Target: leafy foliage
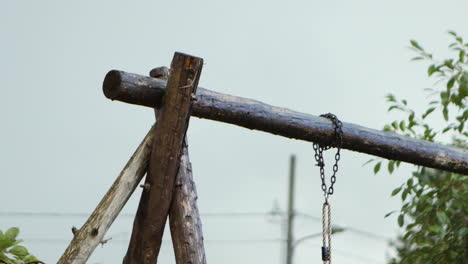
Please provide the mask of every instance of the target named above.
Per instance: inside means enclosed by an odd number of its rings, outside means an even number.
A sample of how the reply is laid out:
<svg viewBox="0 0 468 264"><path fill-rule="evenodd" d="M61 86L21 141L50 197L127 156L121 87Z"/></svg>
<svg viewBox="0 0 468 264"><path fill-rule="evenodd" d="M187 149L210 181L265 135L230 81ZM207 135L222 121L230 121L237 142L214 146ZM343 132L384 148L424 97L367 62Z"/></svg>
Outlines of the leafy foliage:
<svg viewBox="0 0 468 264"><path fill-rule="evenodd" d="M398 225L404 228L405 233L393 244L397 252L397 256L390 260L390 264L461 263L468 263L468 176L422 167L417 167L408 180L392 191L391 196L400 196L403 203L397 219ZM454 32L449 32L455 41L448 46L455 56L438 62L418 42L410 40L411 48L419 55L412 60L422 60L430 63L427 69L428 76L437 79L436 88L426 89L430 94L429 98L437 97L428 103L427 109L420 114L410 108L407 100L399 100L392 94L387 95L386 99L390 104L388 111L398 111L404 114L405 118L401 120L396 120L384 126L384 130L424 140L431 141L444 142L440 138L450 138L449 144L468 150L468 133L464 127L468 117L467 101L468 91L468 44ZM438 112L443 116L444 127L437 128L431 125L431 117ZM387 168L390 174L400 165L400 161L388 161ZM383 160L374 161L374 173L378 173L383 165ZM386 217L397 212L389 212Z"/></svg>
<svg viewBox="0 0 468 264"><path fill-rule="evenodd" d="M18 245L24 241L16 239L19 233L19 229L15 227L9 229L4 233L0 230L0 263L15 264L24 264L43 263L35 257L29 253L27 249L24 246Z"/></svg>

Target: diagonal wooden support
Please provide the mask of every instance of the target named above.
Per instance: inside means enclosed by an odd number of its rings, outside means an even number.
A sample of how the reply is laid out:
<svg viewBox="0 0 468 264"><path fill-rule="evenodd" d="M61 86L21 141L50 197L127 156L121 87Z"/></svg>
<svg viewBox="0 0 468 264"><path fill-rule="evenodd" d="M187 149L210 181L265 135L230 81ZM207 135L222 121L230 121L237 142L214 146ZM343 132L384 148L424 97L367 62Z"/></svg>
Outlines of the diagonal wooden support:
<svg viewBox="0 0 468 264"><path fill-rule="evenodd" d="M119 176L108 191L94 211L83 226L75 233L73 239L58 262L58 264L82 264L86 262L94 250L103 240L105 234L120 212L136 188L138 184L142 179L147 170L150 154L153 142L155 126L153 126L121 172Z"/></svg>
<svg viewBox="0 0 468 264"><path fill-rule="evenodd" d="M187 139L185 139L180 162L180 165L176 181L173 199L169 214L169 220L172 239L176 261L177 264L206 264L206 258L204 249L203 236L200 218L197 205L197 194L192 174L192 169L188 153Z"/></svg>
<svg viewBox="0 0 468 264"><path fill-rule="evenodd" d="M179 166L180 156L183 142L189 122L192 97L196 91L203 64L203 59L180 53L175 53L171 66L166 92L164 96L155 129L155 137L150 160L149 169L145 184L146 188L142 195L137 213L129 246L124 262L126 264L153 264L157 261L165 225L172 199L174 185Z"/></svg>
<svg viewBox="0 0 468 264"><path fill-rule="evenodd" d="M287 109L269 105L255 100L214 92L200 87L193 108L193 115L199 117L223 122L287 137L324 144L329 144L328 140L333 137L334 131L331 122L327 119ZM452 147L372 129L349 123L343 122L343 148L393 160L397 160L427 167L468 175L468 151L461 148ZM103 85L103 90L106 98L145 106L158 107L165 92L166 82L136 74L113 70L106 75Z"/></svg>

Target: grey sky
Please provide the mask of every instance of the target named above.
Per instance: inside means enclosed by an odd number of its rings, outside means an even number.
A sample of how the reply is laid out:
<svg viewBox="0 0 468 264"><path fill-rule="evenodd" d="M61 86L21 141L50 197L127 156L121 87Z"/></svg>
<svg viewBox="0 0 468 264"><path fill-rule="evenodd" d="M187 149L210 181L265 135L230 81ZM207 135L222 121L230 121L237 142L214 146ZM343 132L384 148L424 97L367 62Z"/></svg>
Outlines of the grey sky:
<svg viewBox="0 0 468 264"><path fill-rule="evenodd" d="M385 94L391 92L407 98L418 109L424 108L421 89L432 84L425 75L425 66L408 61L414 54L407 48L409 39L417 39L425 47L443 55L449 42L447 30L452 29L468 38L468 1L225 1L4 1L0 2L0 80L2 84L0 101L0 162L2 198L1 212L26 212L91 213L154 121L153 110L106 100L100 88L107 70L118 69L144 74L154 67L169 64L175 50L203 57L206 63L199 85L216 91L242 96L316 115L332 111L344 121L377 128L396 117L386 113ZM284 210L286 203L288 156L294 152L298 157L296 207L298 212L320 216L322 200L318 171L314 165L312 145L234 126L192 118L189 129L189 148L199 195L208 261L212 263L282 263L282 242L261 240L279 240L282 234L280 224L263 216L235 217L210 216L205 214L233 212L269 212L275 199ZM397 232L395 218L382 218L386 213L399 207L399 199L390 199L390 192L409 174L410 166L405 166L395 175L372 176L371 167L361 167L369 156L344 150L333 200L333 214L335 223L367 231L378 236L394 237ZM29 248L39 257L52 264L58 259L71 237L70 226L81 226L86 216L11 216L1 215L0 229L18 225ZM385 241L350 231L334 236L334 263L383 263L390 252ZM125 215L117 221L107 235L114 239L95 252L89 263L119 263L125 253L134 213L140 195L138 191L124 209ZM296 263L319 262L320 239L305 242L296 251ZM308 218L298 218L295 237L321 231L318 221ZM160 263L173 263L171 245L165 242Z"/></svg>

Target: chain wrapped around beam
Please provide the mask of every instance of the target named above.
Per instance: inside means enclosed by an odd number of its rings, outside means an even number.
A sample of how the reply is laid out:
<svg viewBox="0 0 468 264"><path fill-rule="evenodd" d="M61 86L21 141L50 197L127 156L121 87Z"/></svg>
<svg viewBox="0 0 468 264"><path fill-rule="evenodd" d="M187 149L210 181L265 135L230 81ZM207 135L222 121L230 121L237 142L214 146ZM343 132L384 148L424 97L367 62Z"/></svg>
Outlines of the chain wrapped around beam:
<svg viewBox="0 0 468 264"><path fill-rule="evenodd" d="M338 171L338 163L340 159L340 153L343 135L342 127L342 123L335 115L328 113L320 116L331 120L334 127L334 140L326 145L314 143L313 146L315 153L314 157L317 163L316 166L320 167L321 188L324 194L325 202L324 200L322 211L322 232L323 244L321 249L322 257L323 264L331 264L331 237L332 233L331 214L331 209L329 200L329 196L334 195L334 185L336 181L336 175ZM330 181L330 185L327 190L327 186L325 176L325 164L323 156L323 151L330 149L332 147L336 147L337 151L335 155L335 163L333 166L333 172Z"/></svg>

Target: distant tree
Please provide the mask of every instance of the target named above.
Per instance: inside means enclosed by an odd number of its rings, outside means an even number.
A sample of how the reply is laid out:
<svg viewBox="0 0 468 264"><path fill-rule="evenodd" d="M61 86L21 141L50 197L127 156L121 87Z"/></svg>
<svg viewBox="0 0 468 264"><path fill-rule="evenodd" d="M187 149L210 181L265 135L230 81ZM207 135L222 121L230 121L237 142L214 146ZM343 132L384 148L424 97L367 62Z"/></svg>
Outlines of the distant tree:
<svg viewBox="0 0 468 264"><path fill-rule="evenodd" d="M15 264L34 264L43 263L35 257L29 253L27 249L24 246L18 245L24 241L22 240L18 240L17 237L19 233L19 229L15 227L9 229L4 233L0 230L0 263Z"/></svg>
<svg viewBox="0 0 468 264"><path fill-rule="evenodd" d="M400 227L404 227L404 234L392 243L398 255L388 262L394 264L430 264L439 263L462 264L468 264L468 176L418 166L406 182L392 191L391 196L401 195L402 206L399 211L390 212L386 217L394 213L399 213L397 222ZM468 44L453 31L449 32L455 41L448 46L454 56L440 61L436 59L414 40L410 40L411 48L419 55L411 60L419 60L429 62L429 66L427 70L428 76L437 79L433 88L426 89L430 101L425 112L419 113L410 108L407 99L400 100L393 94L387 95L386 99L390 105L387 111L398 111L403 114L404 119L394 121L384 126L384 130L401 134L414 138L448 144L462 148L468 149L468 133L465 126L468 116L467 102L468 88ZM400 165L400 161L387 161L386 166L390 174ZM434 126L434 113L440 112L443 122L443 127ZM381 160L374 160L374 173L378 173L385 161Z"/></svg>

